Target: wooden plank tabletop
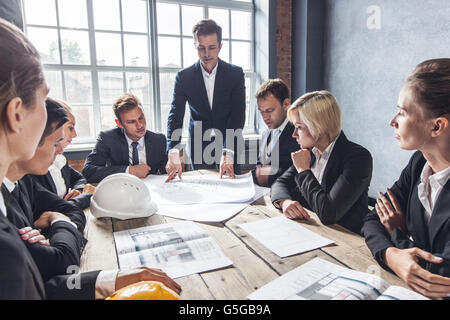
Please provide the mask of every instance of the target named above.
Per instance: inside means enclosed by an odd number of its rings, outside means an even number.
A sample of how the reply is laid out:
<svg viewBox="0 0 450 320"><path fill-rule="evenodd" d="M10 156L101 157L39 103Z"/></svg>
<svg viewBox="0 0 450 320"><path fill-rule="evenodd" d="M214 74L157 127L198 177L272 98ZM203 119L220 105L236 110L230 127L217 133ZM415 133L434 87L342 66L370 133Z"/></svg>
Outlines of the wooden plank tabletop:
<svg viewBox="0 0 450 320"><path fill-rule="evenodd" d="M334 244L319 249L285 258L279 257L239 227L239 224L280 216L281 212L271 204L269 194L253 203L232 218L221 223L195 223L209 234L217 243L224 253L233 263L231 267L191 275L175 279L183 288L181 298L189 300L210 300L214 299L229 300L243 300L252 292L283 274L307 262L316 257L363 272L374 273L380 276L392 285L406 286L398 277L382 269L372 257L362 237L349 231L338 225L324 226L315 214L311 212L311 221L296 221L306 228L335 242ZM117 269L118 264L113 232L129 229L165 223L181 221L177 219L156 215L146 218L131 219L122 221L116 219L106 218L96 219L86 208L87 222L85 237L89 240L81 259L81 271ZM211 171L202 170L195 172L187 172L183 175L207 174Z"/></svg>

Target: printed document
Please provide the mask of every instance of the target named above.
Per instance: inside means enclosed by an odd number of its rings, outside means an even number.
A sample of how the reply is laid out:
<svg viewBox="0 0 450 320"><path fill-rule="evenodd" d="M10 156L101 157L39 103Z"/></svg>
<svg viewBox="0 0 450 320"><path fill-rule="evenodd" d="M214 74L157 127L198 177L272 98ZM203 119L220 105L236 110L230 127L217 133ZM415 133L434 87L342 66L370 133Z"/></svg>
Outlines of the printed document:
<svg viewBox="0 0 450 320"><path fill-rule="evenodd" d="M316 258L308 262L276 279L252 293L247 298L253 300L381 300L385 299L396 300L427 300L428 298L405 288L394 286L390 286L386 281L375 275L356 271L340 266L319 258Z"/></svg>
<svg viewBox="0 0 450 320"><path fill-rule="evenodd" d="M309 230L302 226L297 222L291 220L283 216L280 216L275 218L265 219L240 225L238 226L251 235L269 249L280 257L285 257L313 250L333 243L333 241L323 237Z"/></svg>
<svg viewBox="0 0 450 320"><path fill-rule="evenodd" d="M161 269L171 277L175 278L225 267L233 264L225 255L214 240L202 229L193 222L189 221L182 222L172 223L149 226L116 232L114 232L114 236L120 269L128 269L143 266Z"/></svg>

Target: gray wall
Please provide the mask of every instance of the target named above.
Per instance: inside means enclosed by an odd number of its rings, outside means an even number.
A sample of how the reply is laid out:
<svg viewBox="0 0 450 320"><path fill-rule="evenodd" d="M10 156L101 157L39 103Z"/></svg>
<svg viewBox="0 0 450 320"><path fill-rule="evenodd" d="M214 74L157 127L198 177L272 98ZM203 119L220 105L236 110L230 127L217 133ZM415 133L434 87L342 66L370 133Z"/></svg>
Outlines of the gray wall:
<svg viewBox="0 0 450 320"><path fill-rule="evenodd" d="M394 130L389 126L389 122L396 112L398 94L407 76L418 63L431 58L450 57L450 0L327 0L325 8L324 65L324 87L336 96L343 111L344 130L348 138L366 147L371 152L374 159L374 169L370 192L371 197L391 186L397 179L412 153L399 148L394 137ZM367 21L374 15L367 12L368 7L373 5L379 6L381 19L380 29L368 29Z"/></svg>

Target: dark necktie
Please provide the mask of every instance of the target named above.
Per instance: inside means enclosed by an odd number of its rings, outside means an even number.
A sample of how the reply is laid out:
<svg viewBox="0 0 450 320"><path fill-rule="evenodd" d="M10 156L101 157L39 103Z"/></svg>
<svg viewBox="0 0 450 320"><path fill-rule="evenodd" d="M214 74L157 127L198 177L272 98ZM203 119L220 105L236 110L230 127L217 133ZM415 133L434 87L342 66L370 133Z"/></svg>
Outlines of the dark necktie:
<svg viewBox="0 0 450 320"><path fill-rule="evenodd" d="M132 165L137 165L139 164L138 149L137 151L138 142L132 142Z"/></svg>

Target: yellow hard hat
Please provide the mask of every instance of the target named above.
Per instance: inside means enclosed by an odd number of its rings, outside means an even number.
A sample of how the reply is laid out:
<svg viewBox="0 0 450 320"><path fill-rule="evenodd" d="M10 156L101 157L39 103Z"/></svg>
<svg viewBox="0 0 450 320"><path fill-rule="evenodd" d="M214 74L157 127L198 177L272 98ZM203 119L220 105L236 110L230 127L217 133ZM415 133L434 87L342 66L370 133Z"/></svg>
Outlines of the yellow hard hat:
<svg viewBox="0 0 450 320"><path fill-rule="evenodd" d="M142 281L127 286L120 289L115 292L109 296L106 300L181 300L180 296L172 290L167 287L163 284L159 282L155 281Z"/></svg>

